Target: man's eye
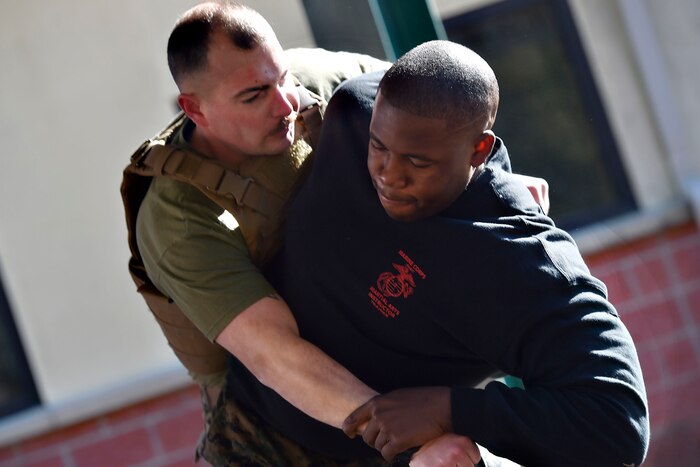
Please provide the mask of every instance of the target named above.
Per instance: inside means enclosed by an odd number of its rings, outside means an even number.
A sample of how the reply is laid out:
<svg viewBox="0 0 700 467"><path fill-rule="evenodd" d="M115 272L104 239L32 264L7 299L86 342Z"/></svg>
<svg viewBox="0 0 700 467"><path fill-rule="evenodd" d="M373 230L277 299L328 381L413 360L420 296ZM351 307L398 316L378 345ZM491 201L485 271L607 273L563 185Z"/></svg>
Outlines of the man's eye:
<svg viewBox="0 0 700 467"><path fill-rule="evenodd" d="M426 168L430 166L432 162L421 159L409 157L409 160L411 164L417 168Z"/></svg>
<svg viewBox="0 0 700 467"><path fill-rule="evenodd" d="M255 101L260 95L260 93L257 93L248 98L243 100L242 102L245 104L249 104Z"/></svg>
<svg viewBox="0 0 700 467"><path fill-rule="evenodd" d="M371 140L370 142L370 146L375 150L381 151L385 150L385 147L379 143L375 141Z"/></svg>

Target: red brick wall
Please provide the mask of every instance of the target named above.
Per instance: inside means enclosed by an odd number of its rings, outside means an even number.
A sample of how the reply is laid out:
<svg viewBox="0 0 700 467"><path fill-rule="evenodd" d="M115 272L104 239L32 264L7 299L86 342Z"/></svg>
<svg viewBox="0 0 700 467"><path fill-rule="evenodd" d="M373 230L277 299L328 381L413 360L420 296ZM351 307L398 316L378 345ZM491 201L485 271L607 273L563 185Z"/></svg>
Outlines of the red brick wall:
<svg viewBox="0 0 700 467"><path fill-rule="evenodd" d="M652 439L646 467L689 467L699 465L700 453L700 233L694 225L690 224L586 258L592 272L607 283L610 296L636 342L646 381L651 413ZM165 466L193 466L193 449L201 429L201 416L197 391L192 387L159 398L0 450L0 466L85 467L103 467L137 465L152 467Z"/></svg>
<svg viewBox="0 0 700 467"><path fill-rule="evenodd" d="M645 466L663 467L671 465L681 467L700 466L700 233L695 225L688 224L649 238L627 244L620 248L586 258L593 273L607 284L610 298L635 340L645 378L651 414L651 446Z"/></svg>
<svg viewBox="0 0 700 467"><path fill-rule="evenodd" d="M131 466L154 467L194 467L194 447L203 427L198 389L190 387L97 418L23 442L8 448L0 449L0 466L45 467L120 467Z"/></svg>

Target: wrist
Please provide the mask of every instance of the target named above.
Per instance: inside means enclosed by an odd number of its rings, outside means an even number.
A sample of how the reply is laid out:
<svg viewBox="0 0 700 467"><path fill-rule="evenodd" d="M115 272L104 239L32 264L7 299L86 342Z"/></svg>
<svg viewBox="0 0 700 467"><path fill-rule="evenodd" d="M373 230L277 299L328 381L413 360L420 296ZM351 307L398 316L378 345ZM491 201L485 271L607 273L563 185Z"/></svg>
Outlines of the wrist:
<svg viewBox="0 0 700 467"><path fill-rule="evenodd" d="M464 386L452 386L450 389L450 397L451 427L453 433L471 437L474 432L474 427L479 425L480 421L484 419L483 414L485 409L484 404L484 391Z"/></svg>

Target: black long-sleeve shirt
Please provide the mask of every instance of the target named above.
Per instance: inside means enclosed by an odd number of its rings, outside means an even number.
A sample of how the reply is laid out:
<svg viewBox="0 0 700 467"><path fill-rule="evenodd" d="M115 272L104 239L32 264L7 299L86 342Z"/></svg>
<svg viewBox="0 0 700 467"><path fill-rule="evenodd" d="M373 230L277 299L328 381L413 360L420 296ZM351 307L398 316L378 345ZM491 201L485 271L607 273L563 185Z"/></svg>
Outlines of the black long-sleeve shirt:
<svg viewBox="0 0 700 467"><path fill-rule="evenodd" d="M285 250L268 272L271 280L288 302L299 324L301 336L315 344L373 388L383 392L404 386L451 386L453 431L466 435L496 454L528 466L608 466L639 465L645 456L649 436L647 403L641 371L632 339L608 299L605 285L591 275L572 239L543 214L525 187L511 175L508 152L499 139L485 166L453 205L432 219L408 223L393 221L386 215L371 184L366 165L369 120L379 75L369 75L343 84L329 104L312 174L290 210ZM312 420L257 383L241 366L234 365L232 373L233 392L274 426L307 447L338 458L358 458L370 453L360 440L349 440L343 433ZM520 377L526 389L511 389L496 381L483 389L472 389L477 383L500 372Z"/></svg>

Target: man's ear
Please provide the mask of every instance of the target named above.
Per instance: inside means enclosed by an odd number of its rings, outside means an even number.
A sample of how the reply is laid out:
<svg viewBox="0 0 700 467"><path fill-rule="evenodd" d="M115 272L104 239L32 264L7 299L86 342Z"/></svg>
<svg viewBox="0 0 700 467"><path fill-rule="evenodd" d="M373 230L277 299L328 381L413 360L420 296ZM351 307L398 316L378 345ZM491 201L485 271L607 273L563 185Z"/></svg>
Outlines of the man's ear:
<svg viewBox="0 0 700 467"><path fill-rule="evenodd" d="M474 151L471 158L470 165L473 167L477 167L483 164L491 152L495 143L495 134L490 130L486 130L479 136L474 146Z"/></svg>
<svg viewBox="0 0 700 467"><path fill-rule="evenodd" d="M194 94L180 93L177 99L178 104L185 114L199 127L207 127L207 120L201 109L199 97Z"/></svg>

